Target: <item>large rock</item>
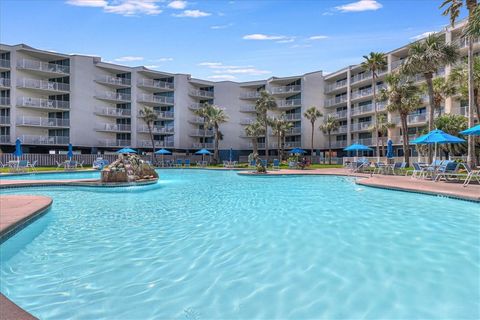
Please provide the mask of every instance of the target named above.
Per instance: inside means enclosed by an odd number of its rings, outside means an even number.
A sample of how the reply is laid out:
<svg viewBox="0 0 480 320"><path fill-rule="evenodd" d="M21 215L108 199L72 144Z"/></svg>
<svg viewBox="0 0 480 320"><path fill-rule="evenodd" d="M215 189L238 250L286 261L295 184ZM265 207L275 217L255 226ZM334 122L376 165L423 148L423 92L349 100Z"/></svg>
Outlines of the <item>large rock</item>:
<svg viewBox="0 0 480 320"><path fill-rule="evenodd" d="M158 175L153 167L136 155L119 155L119 158L108 166L103 169L101 173L101 182L111 183L134 182L140 180L145 180L158 179Z"/></svg>

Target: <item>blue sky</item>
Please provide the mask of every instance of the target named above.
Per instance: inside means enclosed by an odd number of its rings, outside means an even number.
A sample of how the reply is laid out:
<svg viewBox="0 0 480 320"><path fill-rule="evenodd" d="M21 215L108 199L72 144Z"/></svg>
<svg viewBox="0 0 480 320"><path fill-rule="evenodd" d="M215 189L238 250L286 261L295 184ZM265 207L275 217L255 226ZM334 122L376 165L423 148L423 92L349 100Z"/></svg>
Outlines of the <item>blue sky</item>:
<svg viewBox="0 0 480 320"><path fill-rule="evenodd" d="M362 56L372 51L389 51L412 41L418 36L427 32L439 30L449 22L439 9L440 0L297 0L291 1L211 0L207 1L127 0L0 0L0 42L8 44L24 43L37 48L67 53L77 53L101 56L103 60L132 66L143 65L159 70L177 73L190 73L195 77L213 80L225 80L242 81L300 74L317 70L332 72L349 65L361 62Z"/></svg>

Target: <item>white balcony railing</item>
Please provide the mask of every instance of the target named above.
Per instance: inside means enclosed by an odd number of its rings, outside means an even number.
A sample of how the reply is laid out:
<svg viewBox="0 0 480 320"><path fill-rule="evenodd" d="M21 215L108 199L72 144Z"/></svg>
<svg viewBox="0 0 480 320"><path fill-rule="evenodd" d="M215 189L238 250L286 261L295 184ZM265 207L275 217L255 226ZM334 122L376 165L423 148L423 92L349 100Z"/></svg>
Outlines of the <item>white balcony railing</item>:
<svg viewBox="0 0 480 320"><path fill-rule="evenodd" d="M257 120L256 119L250 118L244 118L240 120L240 124L244 125L248 125L253 123Z"/></svg>
<svg viewBox="0 0 480 320"><path fill-rule="evenodd" d="M393 70L401 66L406 61L403 59L399 60L397 60L392 62L391 65L392 70Z"/></svg>
<svg viewBox="0 0 480 320"><path fill-rule="evenodd" d="M8 78L0 78L0 87L4 87L7 88L11 86L11 80Z"/></svg>
<svg viewBox="0 0 480 320"><path fill-rule="evenodd" d="M174 88L174 84L170 82L163 81L150 79L139 79L138 84L138 86L140 86L152 88L164 89L173 90Z"/></svg>
<svg viewBox="0 0 480 320"><path fill-rule="evenodd" d="M0 59L0 67L3 68L10 68L10 60L2 59Z"/></svg>
<svg viewBox="0 0 480 320"><path fill-rule="evenodd" d="M371 88L367 88L365 89L352 91L352 99L355 99L372 95L373 93L373 89ZM376 88L376 91L377 93L382 89L387 87L384 85L378 85Z"/></svg>
<svg viewBox="0 0 480 320"><path fill-rule="evenodd" d="M130 117L131 115L131 110L129 109L114 108L102 107L97 107L94 112L96 115L114 117Z"/></svg>
<svg viewBox="0 0 480 320"><path fill-rule="evenodd" d="M100 131L119 132L130 132L131 130L131 125L127 124L121 124L103 123L97 123L95 126L95 130Z"/></svg>
<svg viewBox="0 0 480 320"><path fill-rule="evenodd" d="M301 133L301 127L295 127L293 128L292 128L286 132L286 135L300 135Z"/></svg>
<svg viewBox="0 0 480 320"><path fill-rule="evenodd" d="M65 83L60 83L43 80L24 78L18 80L17 86L21 88L27 88L43 90L54 91L59 91L66 92L70 91L70 85Z"/></svg>
<svg viewBox="0 0 480 320"><path fill-rule="evenodd" d="M36 108L41 109L67 110L71 107L69 101L50 100L48 99L28 97L19 97L17 101L17 105L20 107Z"/></svg>
<svg viewBox="0 0 480 320"><path fill-rule="evenodd" d="M343 126L339 126L337 130L332 133L341 133L339 134L347 133L348 129L348 126L346 125L341 125Z"/></svg>
<svg viewBox="0 0 480 320"><path fill-rule="evenodd" d="M157 148L164 148L168 147L169 148L174 147L174 142L172 141L164 141L154 140L154 146ZM138 146L144 148L152 148L152 144L151 140L138 140Z"/></svg>
<svg viewBox="0 0 480 320"><path fill-rule="evenodd" d="M213 136L214 134L213 130L206 130L196 129L198 130L194 130L190 131L189 135L192 136L199 137L203 137L204 135L208 137L209 136Z"/></svg>
<svg viewBox="0 0 480 320"><path fill-rule="evenodd" d="M373 145L374 143L374 139L370 138L359 138L361 139L356 139L355 142L361 144L368 146Z"/></svg>
<svg viewBox="0 0 480 320"><path fill-rule="evenodd" d="M69 142L69 137L67 136L53 136L31 135L24 135L20 137L20 139L23 144L40 145L67 145Z"/></svg>
<svg viewBox="0 0 480 320"><path fill-rule="evenodd" d="M360 73L355 75L351 77L351 82L352 84L357 82L369 79L373 78L372 77L372 73L370 72L363 72L365 73ZM378 76L380 76L385 74L389 71L385 69L386 70L381 70L377 72Z"/></svg>
<svg viewBox="0 0 480 320"><path fill-rule="evenodd" d="M192 148L195 149L200 149L204 148L209 149L213 149L214 147L214 143L192 143Z"/></svg>
<svg viewBox="0 0 480 320"><path fill-rule="evenodd" d="M290 100L281 100L277 101L277 107L279 108L283 108L300 107L301 105L301 99L292 99Z"/></svg>
<svg viewBox="0 0 480 320"><path fill-rule="evenodd" d="M284 114L283 117L285 120L292 121L297 121L301 120L302 116L302 114L300 113L296 113L292 114Z"/></svg>
<svg viewBox="0 0 480 320"><path fill-rule="evenodd" d="M131 101L131 95L129 94L116 92L108 91L102 91L104 92L100 92L96 93L95 97L102 99L111 100L121 102L127 102Z"/></svg>
<svg viewBox="0 0 480 320"><path fill-rule="evenodd" d="M174 134L174 127L158 126L152 126L152 133L155 134ZM143 133L149 133L149 130L147 125L143 125L138 128L137 131Z"/></svg>
<svg viewBox="0 0 480 320"><path fill-rule="evenodd" d="M131 140L112 139L100 139L99 141L98 139L99 146L108 147L126 147L131 146Z"/></svg>
<svg viewBox="0 0 480 320"><path fill-rule="evenodd" d="M241 112L245 112L249 113L252 112L256 112L256 109L254 105L243 105L245 106L240 106L239 111Z"/></svg>
<svg viewBox="0 0 480 320"><path fill-rule="evenodd" d="M37 71L41 71L51 73L65 74L69 74L70 70L69 66L60 65L41 61L26 59L22 59L18 61L17 62L17 68Z"/></svg>
<svg viewBox="0 0 480 320"><path fill-rule="evenodd" d="M10 117L8 116L0 116L0 125L10 125Z"/></svg>
<svg viewBox="0 0 480 320"><path fill-rule="evenodd" d="M400 135L401 136L394 136L389 139L392 140L393 144L403 144L403 139L404 137ZM410 142L420 136L418 135L414 134L412 135L408 135L408 142Z"/></svg>
<svg viewBox="0 0 480 320"><path fill-rule="evenodd" d="M17 118L16 123L18 125L24 126L47 127L67 127L71 124L70 123L69 119L52 118L38 117L25 116L21 116Z"/></svg>
<svg viewBox="0 0 480 320"><path fill-rule="evenodd" d="M346 147L347 147L347 141L345 140L332 141L334 140L332 139L330 147L333 149L342 149ZM323 149L328 149L329 147L328 141L326 141L323 146Z"/></svg>
<svg viewBox="0 0 480 320"><path fill-rule="evenodd" d="M329 99L328 98L325 102L325 106L328 107L338 104L345 103L347 102L347 95L343 95L341 96L336 97Z"/></svg>
<svg viewBox="0 0 480 320"><path fill-rule="evenodd" d="M328 84L326 87L326 92L330 92L337 89L345 88L347 85L347 79L343 79L345 80L338 81L334 83Z"/></svg>
<svg viewBox="0 0 480 320"><path fill-rule="evenodd" d="M140 102L158 104L174 104L174 97L161 96L150 94L142 94L138 97L138 101Z"/></svg>
<svg viewBox="0 0 480 320"><path fill-rule="evenodd" d="M116 86L130 86L131 84L131 79L118 77L106 75L101 75L96 78L96 81L100 83L108 84Z"/></svg>
<svg viewBox="0 0 480 320"><path fill-rule="evenodd" d="M245 92L240 94L240 98L243 99L256 99L260 98L261 94L259 91L252 91L250 92Z"/></svg>
<svg viewBox="0 0 480 320"><path fill-rule="evenodd" d="M302 90L302 86L300 85L287 85L289 86L273 87L270 90L272 94L273 94L294 93L299 92Z"/></svg>
<svg viewBox="0 0 480 320"><path fill-rule="evenodd" d="M200 90L191 90L190 89L189 94L196 97L207 98L213 98L214 96L214 92L210 91Z"/></svg>
<svg viewBox="0 0 480 320"><path fill-rule="evenodd" d="M354 131L363 131L370 130L371 126L372 128L373 123L372 121L369 121L365 122L355 123L351 125L351 130Z"/></svg>
<svg viewBox="0 0 480 320"><path fill-rule="evenodd" d="M368 104L360 106L357 106L351 109L351 115L353 116L370 113L375 111L373 106L373 102ZM380 112L385 110L387 105L386 102L376 102L377 112Z"/></svg>
<svg viewBox="0 0 480 320"><path fill-rule="evenodd" d="M3 106L9 106L11 101L9 97L0 97L0 105Z"/></svg>
<svg viewBox="0 0 480 320"><path fill-rule="evenodd" d="M338 119L342 118L346 118L347 116L347 110L342 110L340 111L334 112L327 114L327 116L331 116L334 117Z"/></svg>

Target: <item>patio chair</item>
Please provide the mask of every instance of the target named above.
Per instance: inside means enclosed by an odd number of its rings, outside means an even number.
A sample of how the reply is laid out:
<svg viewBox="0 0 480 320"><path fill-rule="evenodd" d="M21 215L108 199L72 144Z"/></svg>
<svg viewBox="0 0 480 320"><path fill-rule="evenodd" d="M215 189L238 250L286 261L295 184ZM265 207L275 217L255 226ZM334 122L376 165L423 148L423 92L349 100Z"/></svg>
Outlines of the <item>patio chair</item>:
<svg viewBox="0 0 480 320"><path fill-rule="evenodd" d="M428 176L430 176L433 180L436 171L439 169L443 162L442 160L435 160L428 166L424 168L424 173L423 177L425 178Z"/></svg>
<svg viewBox="0 0 480 320"><path fill-rule="evenodd" d="M36 159L35 161L31 163L27 163L27 168L31 168L33 170L31 171L36 171L36 166L38 161Z"/></svg>
<svg viewBox="0 0 480 320"><path fill-rule="evenodd" d="M249 167L253 167L251 168L256 167L256 161L255 160L251 160L249 163Z"/></svg>
<svg viewBox="0 0 480 320"><path fill-rule="evenodd" d="M177 159L176 163L176 167L182 167L183 163L182 159Z"/></svg>
<svg viewBox="0 0 480 320"><path fill-rule="evenodd" d="M421 166L424 164L420 163L415 163L415 161L412 165L414 169L412 170L405 170L405 176L408 176L408 173L412 172L411 176L411 179L418 178L423 178L423 177L425 166Z"/></svg>
<svg viewBox="0 0 480 320"><path fill-rule="evenodd" d="M374 169L372 173L373 174L385 174L386 170L386 165L382 162L375 162L374 165Z"/></svg>
<svg viewBox="0 0 480 320"><path fill-rule="evenodd" d="M78 167L82 168L83 170L83 167L84 161L80 161L82 162L77 162Z"/></svg>
<svg viewBox="0 0 480 320"><path fill-rule="evenodd" d="M397 173L401 174L405 173L406 163L407 162L396 162L394 165L392 170L394 175Z"/></svg>
<svg viewBox="0 0 480 320"><path fill-rule="evenodd" d="M233 161L232 167L235 168L238 166L238 161Z"/></svg>
<svg viewBox="0 0 480 320"><path fill-rule="evenodd" d="M0 161L0 168L3 168L7 166L7 164L5 164Z"/></svg>
<svg viewBox="0 0 480 320"><path fill-rule="evenodd" d="M190 159L185 159L185 167L190 167Z"/></svg>
<svg viewBox="0 0 480 320"><path fill-rule="evenodd" d="M268 166L268 162L265 158L265 160L261 160L262 165L266 168Z"/></svg>
<svg viewBox="0 0 480 320"><path fill-rule="evenodd" d="M467 177L463 185L465 188L474 178L480 185L480 170L472 170L470 166L468 164L464 163L462 163L462 164L465 168L467 171Z"/></svg>
<svg viewBox="0 0 480 320"><path fill-rule="evenodd" d="M20 160L18 163L18 165L17 170L23 172L25 172L27 170L29 162L26 160Z"/></svg>
<svg viewBox="0 0 480 320"><path fill-rule="evenodd" d="M360 160L355 162L351 170L352 172L353 173L357 173L365 171L363 170L370 166L370 162L367 160Z"/></svg>
<svg viewBox="0 0 480 320"><path fill-rule="evenodd" d="M272 168L274 170L280 170L280 161L278 159L274 159L273 161Z"/></svg>
<svg viewBox="0 0 480 320"><path fill-rule="evenodd" d="M62 162L55 161L55 162L57 166L56 170L57 170L64 167L64 163Z"/></svg>
<svg viewBox="0 0 480 320"><path fill-rule="evenodd" d="M446 181L450 180L454 180L453 179L455 176L458 181L458 177L461 175L459 171L463 164L450 161L447 164L442 166L436 171L435 176L433 179L436 182L441 181L439 180L443 177Z"/></svg>

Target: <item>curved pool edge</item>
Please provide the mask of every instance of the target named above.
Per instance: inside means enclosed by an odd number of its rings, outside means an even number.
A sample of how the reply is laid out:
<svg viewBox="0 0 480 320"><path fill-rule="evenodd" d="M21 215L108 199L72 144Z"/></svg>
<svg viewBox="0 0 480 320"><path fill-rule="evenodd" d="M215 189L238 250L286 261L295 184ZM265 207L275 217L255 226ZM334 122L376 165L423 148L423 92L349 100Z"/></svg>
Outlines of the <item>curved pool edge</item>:
<svg viewBox="0 0 480 320"><path fill-rule="evenodd" d="M36 320L38 319L20 307L10 300L4 295L0 292L0 310L2 310L1 317L2 320Z"/></svg>
<svg viewBox="0 0 480 320"><path fill-rule="evenodd" d="M138 186L142 186L149 185L157 183L159 179L155 178L156 179L151 179L139 180L134 182L108 183L104 183L97 179L86 179L52 180L4 180L0 181L0 189L15 188L37 187L48 186L67 186L90 187L115 187Z"/></svg>

